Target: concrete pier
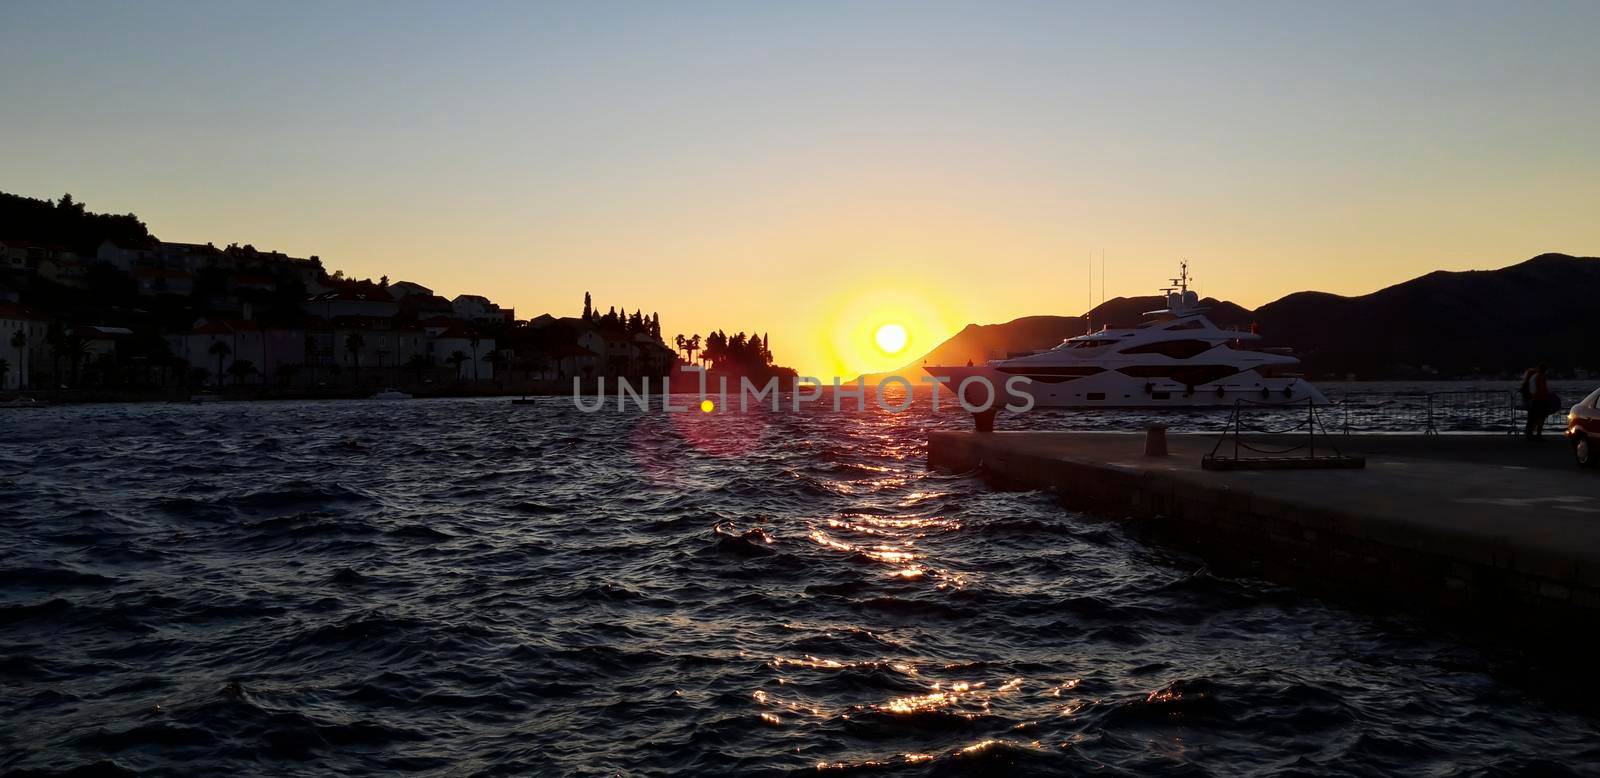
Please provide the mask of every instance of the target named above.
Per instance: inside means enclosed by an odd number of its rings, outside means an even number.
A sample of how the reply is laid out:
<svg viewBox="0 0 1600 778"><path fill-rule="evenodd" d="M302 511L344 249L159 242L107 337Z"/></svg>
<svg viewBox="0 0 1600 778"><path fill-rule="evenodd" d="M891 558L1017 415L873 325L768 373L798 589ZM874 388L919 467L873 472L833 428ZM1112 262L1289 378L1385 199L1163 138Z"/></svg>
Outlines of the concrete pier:
<svg viewBox="0 0 1600 778"><path fill-rule="evenodd" d="M1168 457L1143 456L1144 435L1052 432L933 432L928 451L929 465L952 472L979 471L999 487L1051 489L1067 504L1112 518L1139 517L1162 538L1190 548L1221 569L1257 575L1337 599L1359 599L1457 615L1498 630L1534 626L1540 634L1588 635L1600 615L1600 473L1579 470L1559 434L1534 444L1506 435L1403 435L1335 436L1321 442L1368 458L1365 470L1202 471L1199 460L1217 443L1217 435L1170 435ZM1292 445L1298 441L1255 438L1271 445Z"/></svg>

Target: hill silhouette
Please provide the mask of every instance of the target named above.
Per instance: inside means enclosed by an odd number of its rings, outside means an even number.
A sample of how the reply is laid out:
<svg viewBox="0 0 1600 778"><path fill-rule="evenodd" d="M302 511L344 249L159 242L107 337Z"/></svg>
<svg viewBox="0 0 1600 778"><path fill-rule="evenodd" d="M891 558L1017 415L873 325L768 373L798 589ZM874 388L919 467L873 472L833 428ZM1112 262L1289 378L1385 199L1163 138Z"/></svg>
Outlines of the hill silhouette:
<svg viewBox="0 0 1600 778"><path fill-rule="evenodd" d="M1374 379L1514 374L1541 360L1557 371L1600 370L1600 259L1546 253L1510 267L1486 271L1438 271L1365 295L1348 297L1312 291L1293 293L1252 311L1230 302L1205 298L1209 316L1221 326L1260 327L1264 345L1293 347L1309 376ZM971 324L923 356L892 372L866 375L870 382L892 374L918 381L923 364L966 364L1052 347L1064 339L1101 326L1132 326L1143 320L1143 312L1164 307L1160 296L1109 299L1084 316L1028 316L1000 324Z"/></svg>

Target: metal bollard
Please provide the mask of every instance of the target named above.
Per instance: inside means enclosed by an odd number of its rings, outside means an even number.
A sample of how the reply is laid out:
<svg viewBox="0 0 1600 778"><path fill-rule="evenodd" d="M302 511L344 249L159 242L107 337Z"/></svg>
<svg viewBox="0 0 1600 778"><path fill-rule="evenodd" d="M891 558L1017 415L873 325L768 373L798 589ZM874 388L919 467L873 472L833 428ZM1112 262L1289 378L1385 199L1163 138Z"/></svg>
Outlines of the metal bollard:
<svg viewBox="0 0 1600 778"><path fill-rule="evenodd" d="M1155 457L1168 455L1166 436L1166 425L1155 423L1146 425L1145 456Z"/></svg>

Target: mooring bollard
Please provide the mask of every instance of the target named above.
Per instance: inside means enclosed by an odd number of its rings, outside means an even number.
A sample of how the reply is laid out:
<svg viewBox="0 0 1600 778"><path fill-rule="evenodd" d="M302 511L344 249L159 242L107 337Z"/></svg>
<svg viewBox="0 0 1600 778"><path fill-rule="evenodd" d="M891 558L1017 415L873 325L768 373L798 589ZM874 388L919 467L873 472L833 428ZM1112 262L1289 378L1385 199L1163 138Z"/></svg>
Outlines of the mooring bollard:
<svg viewBox="0 0 1600 778"><path fill-rule="evenodd" d="M1151 423L1146 426L1145 456L1167 456L1168 452L1166 440L1166 428L1165 424Z"/></svg>
<svg viewBox="0 0 1600 778"><path fill-rule="evenodd" d="M993 432L995 419L999 411L998 406L987 410L973 413L975 423L976 431L982 433L986 433Z"/></svg>

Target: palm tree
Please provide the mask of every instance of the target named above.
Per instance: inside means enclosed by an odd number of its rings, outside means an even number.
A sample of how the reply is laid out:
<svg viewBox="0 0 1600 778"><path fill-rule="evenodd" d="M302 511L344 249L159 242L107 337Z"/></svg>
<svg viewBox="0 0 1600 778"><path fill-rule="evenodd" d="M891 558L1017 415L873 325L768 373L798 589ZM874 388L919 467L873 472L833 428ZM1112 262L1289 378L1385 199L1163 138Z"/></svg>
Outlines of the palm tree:
<svg viewBox="0 0 1600 778"><path fill-rule="evenodd" d="M315 335L309 333L305 335L304 352L304 361L309 371L309 382L313 387L316 383L316 375L315 371L317 362L317 339Z"/></svg>
<svg viewBox="0 0 1600 778"><path fill-rule="evenodd" d="M461 365L468 361L469 357L462 351L456 349L447 360L454 368L456 378L459 380L460 376L460 369Z"/></svg>
<svg viewBox="0 0 1600 778"><path fill-rule="evenodd" d="M488 362L494 369L495 378L497 385L500 383L500 377L506 362L503 351L495 350L487 354L483 357L483 361Z"/></svg>
<svg viewBox="0 0 1600 778"><path fill-rule="evenodd" d="M364 336L359 332L351 332L347 337L345 343L345 349L352 356L354 371L354 377L356 385L360 386L360 350L365 344Z"/></svg>
<svg viewBox="0 0 1600 778"><path fill-rule="evenodd" d="M16 349L18 353L18 361L17 366L19 377L18 387L19 391L25 388L27 375L25 354L24 349L27 343L27 336L20 328L13 336L10 341L10 345Z"/></svg>
<svg viewBox="0 0 1600 778"><path fill-rule="evenodd" d="M478 358L477 353L481 340L475 333L470 340L470 344L472 351L472 358L474 366L474 381L475 383L479 380L478 367Z"/></svg>
<svg viewBox="0 0 1600 778"><path fill-rule="evenodd" d="M431 362L425 355L419 354L413 354L404 365L415 371L416 383L420 385L423 381L423 370L432 366Z"/></svg>
<svg viewBox="0 0 1600 778"><path fill-rule="evenodd" d="M48 324L45 338L46 344L50 347L52 362L51 380L54 385L59 386L59 360L62 354L65 340L65 330L59 321L52 321Z"/></svg>
<svg viewBox="0 0 1600 778"><path fill-rule="evenodd" d="M63 352L69 359L72 369L73 386L77 386L80 373L81 362L90 355L90 348L88 342L74 332L66 335L63 341Z"/></svg>
<svg viewBox="0 0 1600 778"><path fill-rule="evenodd" d="M243 384L245 380L251 375L258 371L250 360L236 360L228 367L228 373L234 378L236 386Z"/></svg>
<svg viewBox="0 0 1600 778"><path fill-rule="evenodd" d="M226 357L232 353L231 347L226 343L222 341L215 341L208 349L208 353L215 356L217 359L216 379L219 390L221 388L224 374L223 366L223 362Z"/></svg>

